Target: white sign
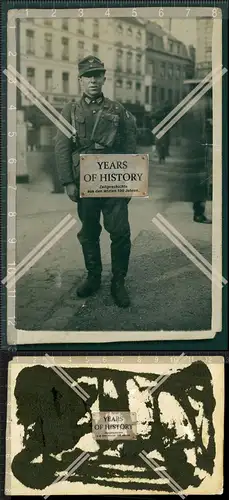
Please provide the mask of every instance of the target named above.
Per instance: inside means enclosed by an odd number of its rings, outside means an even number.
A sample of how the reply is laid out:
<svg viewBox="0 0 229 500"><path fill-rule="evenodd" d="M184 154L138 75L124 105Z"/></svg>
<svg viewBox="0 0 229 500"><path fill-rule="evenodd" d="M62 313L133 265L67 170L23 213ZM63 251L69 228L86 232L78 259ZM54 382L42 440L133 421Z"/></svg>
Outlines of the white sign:
<svg viewBox="0 0 229 500"><path fill-rule="evenodd" d="M92 413L92 432L96 440L132 440L136 439L137 429L136 414L132 412L125 411L117 412L119 411L113 412L108 412Z"/></svg>
<svg viewBox="0 0 229 500"><path fill-rule="evenodd" d="M148 197L148 176L149 154L103 154L99 155L85 154L80 156L80 197Z"/></svg>

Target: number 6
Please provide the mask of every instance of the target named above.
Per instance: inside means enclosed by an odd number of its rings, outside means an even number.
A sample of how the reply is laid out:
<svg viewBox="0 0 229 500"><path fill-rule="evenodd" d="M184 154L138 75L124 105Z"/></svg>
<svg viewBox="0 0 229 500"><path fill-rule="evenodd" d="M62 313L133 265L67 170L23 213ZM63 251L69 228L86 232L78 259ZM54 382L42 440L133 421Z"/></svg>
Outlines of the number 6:
<svg viewBox="0 0 229 500"><path fill-rule="evenodd" d="M160 8L159 11L159 17L163 17L164 16L164 12L163 8Z"/></svg>

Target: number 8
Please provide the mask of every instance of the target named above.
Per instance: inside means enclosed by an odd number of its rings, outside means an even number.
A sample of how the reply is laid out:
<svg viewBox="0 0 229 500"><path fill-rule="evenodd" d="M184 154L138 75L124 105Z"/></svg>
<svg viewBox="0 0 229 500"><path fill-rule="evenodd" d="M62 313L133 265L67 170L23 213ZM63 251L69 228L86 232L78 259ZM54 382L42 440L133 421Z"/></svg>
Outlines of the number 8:
<svg viewBox="0 0 229 500"><path fill-rule="evenodd" d="M217 8L213 8L212 11L212 16L213 18L217 17L218 11L218 9Z"/></svg>

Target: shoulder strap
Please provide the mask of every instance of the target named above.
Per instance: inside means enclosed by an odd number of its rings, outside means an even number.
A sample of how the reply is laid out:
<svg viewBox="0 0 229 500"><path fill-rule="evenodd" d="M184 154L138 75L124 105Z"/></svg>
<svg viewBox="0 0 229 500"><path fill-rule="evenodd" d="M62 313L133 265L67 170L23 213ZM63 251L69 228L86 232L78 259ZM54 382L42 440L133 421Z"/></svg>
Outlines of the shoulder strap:
<svg viewBox="0 0 229 500"><path fill-rule="evenodd" d="M71 111L71 123L75 130L76 130L75 112L76 104L75 102L74 102L72 102ZM76 133L77 132L73 133L72 137L73 143L76 143Z"/></svg>
<svg viewBox="0 0 229 500"><path fill-rule="evenodd" d="M72 125L76 131L73 135L72 138L73 142L76 143L77 141L77 134L76 119L76 115L77 113L81 114L82 110L82 108L79 102L72 102L71 111L71 123Z"/></svg>

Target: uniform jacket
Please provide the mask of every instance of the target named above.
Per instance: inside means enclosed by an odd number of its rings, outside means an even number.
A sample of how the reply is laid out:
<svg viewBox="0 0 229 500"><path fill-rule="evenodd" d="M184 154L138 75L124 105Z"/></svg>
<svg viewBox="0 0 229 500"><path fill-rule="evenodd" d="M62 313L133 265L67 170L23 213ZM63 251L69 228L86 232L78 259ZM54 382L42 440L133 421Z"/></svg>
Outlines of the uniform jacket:
<svg viewBox="0 0 229 500"><path fill-rule="evenodd" d="M78 103L69 102L63 107L62 115L67 121L73 125L78 133L70 139L62 132L58 129L56 137L55 150L58 174L62 184L75 183L79 183L79 167L80 153L88 153L95 154L104 153L108 154L115 153L119 154L124 153L129 153L134 154L136 151L136 143L137 131L135 119L131 113L127 112L119 102L112 101L102 95L93 100L84 95Z"/></svg>

